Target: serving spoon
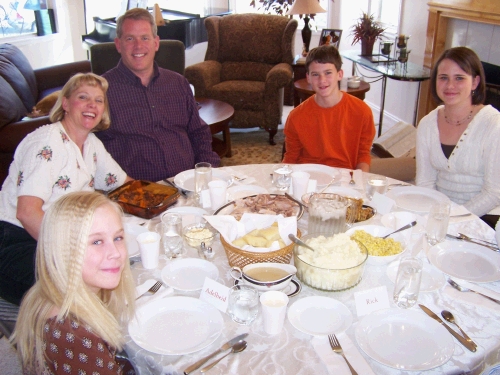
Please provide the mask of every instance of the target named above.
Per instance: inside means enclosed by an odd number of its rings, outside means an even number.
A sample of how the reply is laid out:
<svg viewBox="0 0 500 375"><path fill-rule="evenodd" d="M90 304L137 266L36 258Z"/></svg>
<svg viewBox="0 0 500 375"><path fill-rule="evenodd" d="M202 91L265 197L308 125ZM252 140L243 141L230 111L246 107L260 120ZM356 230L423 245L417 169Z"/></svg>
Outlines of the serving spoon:
<svg viewBox="0 0 500 375"><path fill-rule="evenodd" d="M470 338L455 321L453 314L450 311L444 310L441 313L442 317L447 321L450 323L455 325L460 331L463 337L468 341L473 344L477 347L477 346Z"/></svg>
<svg viewBox="0 0 500 375"><path fill-rule="evenodd" d="M317 251L315 249L311 247L301 240L294 235L290 233L288 236L291 241L301 246L305 247L313 251Z"/></svg>
<svg viewBox="0 0 500 375"><path fill-rule="evenodd" d="M390 236L395 233L408 229L416 225L417 223L416 221L412 221L412 222L390 233L380 238L384 239Z"/></svg>
<svg viewBox="0 0 500 375"><path fill-rule="evenodd" d="M242 340L233 345L233 346L229 352L205 367L199 371L203 373L206 372L215 366L217 363L230 354L234 353L238 353L241 352L246 349L247 345L247 341Z"/></svg>

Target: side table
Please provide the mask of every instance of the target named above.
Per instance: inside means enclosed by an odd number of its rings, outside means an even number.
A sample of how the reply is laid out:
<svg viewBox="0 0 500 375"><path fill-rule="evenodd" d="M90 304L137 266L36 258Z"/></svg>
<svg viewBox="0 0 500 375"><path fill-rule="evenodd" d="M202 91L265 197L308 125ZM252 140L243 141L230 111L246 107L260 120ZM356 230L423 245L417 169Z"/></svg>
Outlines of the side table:
<svg viewBox="0 0 500 375"><path fill-rule="evenodd" d="M212 149L221 157L232 157L229 123L234 115L234 108L227 103L217 100L212 99L195 97L196 102L199 104L199 113L201 118L210 126L211 134L213 135L222 132L223 140L212 136Z"/></svg>
<svg viewBox="0 0 500 375"><path fill-rule="evenodd" d="M301 102L305 100L314 94L314 91L309 83L308 83L306 78L298 80L294 82L294 89L296 93L294 96L294 107L298 106ZM359 88L347 88L347 93L356 97L362 100L365 98L365 93L370 90L370 84L366 82L361 81Z"/></svg>

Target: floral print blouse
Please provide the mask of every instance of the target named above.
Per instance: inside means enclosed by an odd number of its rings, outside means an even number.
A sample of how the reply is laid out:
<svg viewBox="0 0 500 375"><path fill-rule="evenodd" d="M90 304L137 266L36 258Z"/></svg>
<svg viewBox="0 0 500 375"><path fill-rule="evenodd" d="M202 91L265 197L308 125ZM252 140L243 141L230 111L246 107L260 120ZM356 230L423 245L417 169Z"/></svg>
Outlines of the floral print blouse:
<svg viewBox="0 0 500 375"><path fill-rule="evenodd" d="M118 164L105 149L103 144L93 133L89 134L83 148L83 155L78 147L68 136L61 123L57 122L53 124L42 126L26 136L16 149L14 160L10 167L8 176L4 183L0 192L0 220L6 221L18 226L23 226L16 218L17 204L17 197L25 195L39 197L45 202L42 208L45 212L49 206L60 197L70 192L78 191L111 190L123 184L126 178L126 174Z"/></svg>

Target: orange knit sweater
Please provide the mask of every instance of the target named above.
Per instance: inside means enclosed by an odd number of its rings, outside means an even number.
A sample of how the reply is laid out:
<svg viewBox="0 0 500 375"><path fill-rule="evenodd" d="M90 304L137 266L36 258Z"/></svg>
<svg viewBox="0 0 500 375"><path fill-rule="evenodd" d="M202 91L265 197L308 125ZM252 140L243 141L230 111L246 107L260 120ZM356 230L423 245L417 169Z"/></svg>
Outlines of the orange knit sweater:
<svg viewBox="0 0 500 375"><path fill-rule="evenodd" d="M284 130L286 150L283 162L290 163L312 163L328 165L334 167L353 169L361 162L371 164L370 152L375 133L374 121L371 110L363 101L345 93L338 104L329 108L322 108L315 102L314 95L302 103L289 114Z"/></svg>

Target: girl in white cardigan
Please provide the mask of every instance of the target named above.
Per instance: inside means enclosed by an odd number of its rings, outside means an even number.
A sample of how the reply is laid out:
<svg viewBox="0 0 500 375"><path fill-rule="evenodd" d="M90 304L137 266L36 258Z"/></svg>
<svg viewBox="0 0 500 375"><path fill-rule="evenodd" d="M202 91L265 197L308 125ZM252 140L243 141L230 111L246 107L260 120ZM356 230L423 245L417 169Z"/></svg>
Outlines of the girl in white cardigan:
<svg viewBox="0 0 500 375"><path fill-rule="evenodd" d="M485 97L485 79L481 62L475 52L465 47L456 47L445 51L438 60L431 74L431 91L434 98L440 105L421 120L417 132L417 172L416 181L417 185L436 189L447 195L454 202L464 205L469 211L479 216L493 228L500 213L500 112L489 105L483 105Z"/></svg>

